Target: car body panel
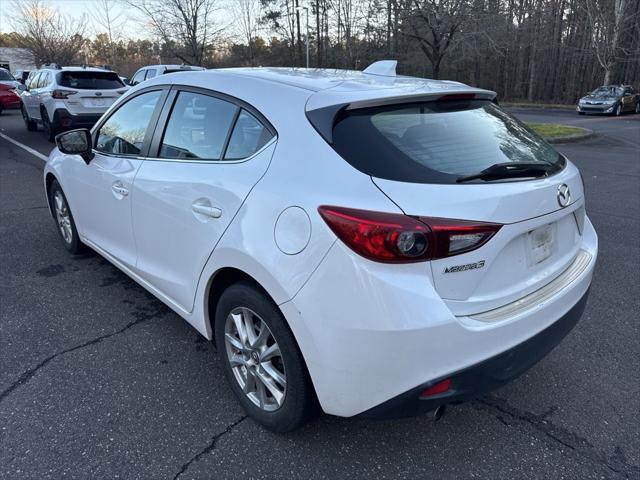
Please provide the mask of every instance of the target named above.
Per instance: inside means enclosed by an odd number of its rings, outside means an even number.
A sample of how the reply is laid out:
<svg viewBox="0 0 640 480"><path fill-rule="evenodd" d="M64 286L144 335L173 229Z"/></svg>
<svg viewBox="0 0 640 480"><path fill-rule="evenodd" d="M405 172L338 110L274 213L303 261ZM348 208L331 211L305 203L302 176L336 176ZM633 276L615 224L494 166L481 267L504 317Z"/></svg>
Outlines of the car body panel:
<svg viewBox="0 0 640 480"><path fill-rule="evenodd" d="M587 218L574 240L554 261L553 272L539 272L514 291L499 295L507 286L501 281L479 281L469 277L456 295L454 280L443 278L432 262L389 264L365 260L340 241L318 213L318 206L329 205L400 214L434 215L507 223L503 237L495 236L497 250L530 229L563 219L584 206L582 187L575 167L570 163L559 173L546 179L493 185L399 185L363 174L344 160L308 121L307 111L355 102L402 101L439 97L448 93L469 93L493 100L495 93L451 82L390 79L356 72L339 72L293 69L233 69L157 76L132 89L106 111L108 116L135 93L153 86L202 88L246 102L268 119L278 136L253 158L239 163L171 161L135 158L119 164L99 158L93 168L77 156L66 156L54 149L45 168L45 175L56 175L67 195L71 210L79 211L77 223L81 238L179 314L207 338L212 339L212 312L208 310L211 290L219 273L233 267L254 279L280 308L299 346L324 412L344 416L356 415L420 385L504 352L544 330L570 310L586 294L597 255L597 236ZM540 302L498 321L482 321L473 316L542 289L581 251L587 252L589 261L574 280ZM189 208L201 197L224 209L222 222L199 218ZM118 178L127 182L129 207L106 188ZM556 189L562 181L574 191L570 205L559 209ZM299 222L278 222L293 210ZM100 235L118 235L121 227L126 234L115 242ZM106 208L111 209L103 226L96 225ZM135 253L126 250L132 237ZM292 251L283 238L298 246ZM455 197L470 191L469 199ZM499 264L502 273L509 265Z"/></svg>

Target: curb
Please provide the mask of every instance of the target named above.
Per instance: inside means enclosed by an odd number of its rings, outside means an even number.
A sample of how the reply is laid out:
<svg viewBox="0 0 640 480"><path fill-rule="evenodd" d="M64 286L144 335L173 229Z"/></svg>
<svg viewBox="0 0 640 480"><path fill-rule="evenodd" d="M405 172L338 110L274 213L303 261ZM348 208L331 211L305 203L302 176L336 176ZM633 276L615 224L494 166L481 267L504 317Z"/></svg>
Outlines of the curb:
<svg viewBox="0 0 640 480"><path fill-rule="evenodd" d="M591 130L583 128L584 132L579 133L571 135L564 136L548 137L543 137L548 143L555 144L570 143L579 142L591 138L595 136L595 132Z"/></svg>

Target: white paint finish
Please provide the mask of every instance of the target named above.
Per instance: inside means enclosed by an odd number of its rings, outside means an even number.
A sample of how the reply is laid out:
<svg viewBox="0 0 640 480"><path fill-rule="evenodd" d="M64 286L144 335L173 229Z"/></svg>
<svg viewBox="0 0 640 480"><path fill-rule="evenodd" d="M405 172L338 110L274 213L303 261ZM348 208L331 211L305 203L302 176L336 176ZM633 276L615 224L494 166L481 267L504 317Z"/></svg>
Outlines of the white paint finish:
<svg viewBox="0 0 640 480"><path fill-rule="evenodd" d="M249 191L266 171L276 146L273 142L257 154L243 162L233 162L146 160L139 171L134 188L133 222L138 253L136 272L187 311L192 311L199 276L205 263L227 227L233 219ZM211 208L211 216L202 213Z"/></svg>
<svg viewBox="0 0 640 480"><path fill-rule="evenodd" d="M95 156L88 165L78 156L70 156L59 154L55 149L51 156L61 155L61 175L66 181L62 184L70 204L79 231L84 236L129 267L133 267L136 262L136 249L132 224L131 210L132 194L120 194L115 190L132 191L134 178L143 161L139 159L111 156L95 152Z"/></svg>
<svg viewBox="0 0 640 480"><path fill-rule="evenodd" d="M274 230L274 239L279 249L284 253L290 255L296 255L306 248L311 236L311 222L306 212L301 207L288 207L278 217Z"/></svg>

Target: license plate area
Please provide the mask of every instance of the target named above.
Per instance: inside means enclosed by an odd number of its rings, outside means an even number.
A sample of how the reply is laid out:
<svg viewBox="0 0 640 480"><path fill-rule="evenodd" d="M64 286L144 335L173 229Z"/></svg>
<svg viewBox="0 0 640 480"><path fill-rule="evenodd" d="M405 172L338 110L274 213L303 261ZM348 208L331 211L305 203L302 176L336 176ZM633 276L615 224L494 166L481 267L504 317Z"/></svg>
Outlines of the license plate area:
<svg viewBox="0 0 640 480"><path fill-rule="evenodd" d="M106 100L103 98L89 98L86 103L86 106L91 107L102 107L106 106Z"/></svg>
<svg viewBox="0 0 640 480"><path fill-rule="evenodd" d="M527 233L528 254L529 266L536 266L552 256L556 248L557 238L557 223L552 223L532 230Z"/></svg>

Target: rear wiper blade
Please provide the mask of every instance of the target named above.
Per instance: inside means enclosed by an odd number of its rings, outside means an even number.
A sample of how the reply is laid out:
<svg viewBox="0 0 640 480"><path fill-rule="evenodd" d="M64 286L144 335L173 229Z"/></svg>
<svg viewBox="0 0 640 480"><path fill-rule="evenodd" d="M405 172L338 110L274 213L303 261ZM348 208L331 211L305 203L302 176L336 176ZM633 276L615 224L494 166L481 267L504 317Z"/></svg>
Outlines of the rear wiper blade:
<svg viewBox="0 0 640 480"><path fill-rule="evenodd" d="M555 168L553 164L538 162L506 162L492 165L478 173L460 177L456 179L456 183L462 183L478 179L489 181L509 178L530 177L539 177L546 176Z"/></svg>

